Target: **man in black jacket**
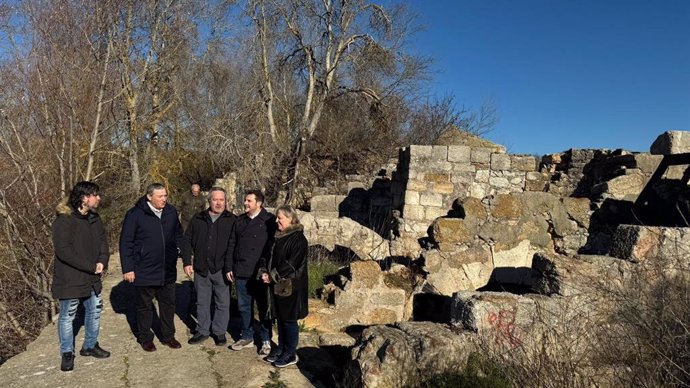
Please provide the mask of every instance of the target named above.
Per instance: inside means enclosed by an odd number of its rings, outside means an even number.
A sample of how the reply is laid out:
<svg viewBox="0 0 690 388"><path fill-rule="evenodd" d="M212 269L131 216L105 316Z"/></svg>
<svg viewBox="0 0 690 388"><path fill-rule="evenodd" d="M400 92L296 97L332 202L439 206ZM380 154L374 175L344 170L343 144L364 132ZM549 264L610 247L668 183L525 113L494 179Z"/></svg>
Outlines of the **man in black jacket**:
<svg viewBox="0 0 690 388"><path fill-rule="evenodd" d="M70 193L69 197L62 201L56 208L58 215L52 226L52 233L55 255L52 288L52 295L59 300L60 308L58 323L58 334L62 359L61 371L71 371L74 365L74 346L73 323L79 304L83 303L85 313L84 320L85 331L84 343L79 355L100 358L108 358L111 353L99 347L98 340L100 320L103 305L101 297L102 285L101 276L107 269L109 254L106 232L98 214L94 211L100 203L99 186L93 182L83 181L76 184Z"/></svg>
<svg viewBox="0 0 690 388"><path fill-rule="evenodd" d="M255 300L260 311L259 316L266 317L264 311L267 307L266 295L259 287L265 287L256 281L259 258L269 256L276 228L275 216L263 208L264 197L262 192L258 190L251 190L246 193L244 203L245 213L238 217L230 240L228 250L233 253L233 271L227 274L229 280L235 282L239 311L242 323L242 331L241 338L231 345L231 349L236 350L253 347L253 304ZM261 321L260 334L262 343L260 353L268 355L271 350L271 321Z"/></svg>
<svg viewBox="0 0 690 388"><path fill-rule="evenodd" d="M187 343L196 344L203 342L212 334L217 346L226 344L226 334L229 318L230 300L229 283L226 277L232 269L232 252L228 250L228 244L236 216L226 210L226 191L219 187L211 187L208 197L209 208L193 216L185 232L182 253L184 269L187 276L194 276L194 284L196 295L197 328L195 334ZM215 305L212 318L211 315L211 306L212 298Z"/></svg>
<svg viewBox="0 0 690 388"><path fill-rule="evenodd" d="M133 283L136 291L137 332L137 340L145 351L150 352L157 350L153 342L154 335L151 329L153 314L152 299L157 298L161 325L161 343L176 350L182 346L174 337L175 288L177 271L176 265L182 240L182 230L177 211L173 206L167 203L167 190L161 183L155 183L147 186L147 192L125 216L120 237L120 255L124 281Z"/></svg>

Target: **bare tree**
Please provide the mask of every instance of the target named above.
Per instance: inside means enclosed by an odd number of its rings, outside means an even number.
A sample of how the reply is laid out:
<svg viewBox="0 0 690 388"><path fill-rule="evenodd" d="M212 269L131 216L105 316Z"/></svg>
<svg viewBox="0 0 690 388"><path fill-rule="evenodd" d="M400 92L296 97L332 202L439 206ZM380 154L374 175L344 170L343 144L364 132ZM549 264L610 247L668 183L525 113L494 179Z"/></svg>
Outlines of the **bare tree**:
<svg viewBox="0 0 690 388"><path fill-rule="evenodd" d="M249 2L248 12L256 27L257 57L256 70L260 80L260 94L263 102L268 131L276 147L282 150L289 160L288 203L293 202L309 144L317 130L325 108L330 100L346 94L354 94L375 103L381 103L384 94L400 88L411 80L417 80L425 68L425 62L414 57L397 55L396 48L400 47L408 31L405 23L398 23L394 16L402 19L404 14L399 7L393 14L379 5L359 0L334 1L298 0L279 1L256 0ZM372 65L365 66L365 59L377 59ZM381 75L377 82L367 72Z"/></svg>

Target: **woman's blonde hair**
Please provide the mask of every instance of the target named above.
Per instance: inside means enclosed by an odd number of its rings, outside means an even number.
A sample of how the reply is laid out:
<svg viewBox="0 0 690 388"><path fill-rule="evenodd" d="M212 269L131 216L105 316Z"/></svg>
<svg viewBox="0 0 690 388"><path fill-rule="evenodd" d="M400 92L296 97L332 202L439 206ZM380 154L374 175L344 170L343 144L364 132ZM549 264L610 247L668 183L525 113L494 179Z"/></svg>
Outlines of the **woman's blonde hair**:
<svg viewBox="0 0 690 388"><path fill-rule="evenodd" d="M279 207L276 209L276 215L278 215L278 213L282 213L286 217L291 219L291 225L296 225L300 224L300 222L296 211L292 206L288 205L284 205Z"/></svg>

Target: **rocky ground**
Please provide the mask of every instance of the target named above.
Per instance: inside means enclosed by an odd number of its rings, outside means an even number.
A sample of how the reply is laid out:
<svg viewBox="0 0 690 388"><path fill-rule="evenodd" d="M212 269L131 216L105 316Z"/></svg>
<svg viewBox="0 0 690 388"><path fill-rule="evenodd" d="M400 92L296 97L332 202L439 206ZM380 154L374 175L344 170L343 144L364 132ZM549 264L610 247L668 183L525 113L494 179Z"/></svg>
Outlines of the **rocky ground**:
<svg viewBox="0 0 690 388"><path fill-rule="evenodd" d="M134 324L134 287L122 282L118 256L113 256L111 260L110 273L104 280L104 308L99 339L101 346L113 353L109 359L76 356L74 371L62 372L59 367L60 361L56 325L52 324L45 328L37 339L29 345L26 351L12 358L0 367L0 386L7 387L213 387L261 387L272 382L276 387L280 381L288 387L314 387L331 386L335 363L328 353L318 347L318 337L315 333L307 332L300 333L299 363L295 366L279 369L263 361L255 350L232 351L226 346L216 346L211 339L200 345L189 345L185 342L191 337L190 328L194 327L193 317L189 314L192 296L192 282L179 270L177 288L176 338L183 344L181 349L173 350L155 341L158 351L151 353L144 352L137 343L132 329ZM233 310L230 334L237 336L236 310ZM76 349L80 349L83 339L83 327L76 337Z"/></svg>

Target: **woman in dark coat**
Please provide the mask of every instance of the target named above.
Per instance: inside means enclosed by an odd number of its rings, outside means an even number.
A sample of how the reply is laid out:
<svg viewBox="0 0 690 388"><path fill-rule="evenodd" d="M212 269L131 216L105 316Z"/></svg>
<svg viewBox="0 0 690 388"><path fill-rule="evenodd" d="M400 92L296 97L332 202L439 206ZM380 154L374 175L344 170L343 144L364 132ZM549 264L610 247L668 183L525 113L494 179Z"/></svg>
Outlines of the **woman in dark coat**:
<svg viewBox="0 0 690 388"><path fill-rule="evenodd" d="M308 243L303 232L303 227L300 223L295 210L289 206L281 206L276 211L276 220L278 227L276 234L271 256L266 269L260 272L261 280L269 286L271 301L270 311L277 320L278 327L279 341L277 352L264 359L277 367L284 367L298 363L296 352L299 336L298 320L306 317L308 313L308 280L307 259ZM289 295L285 295L284 288L285 280L280 279L288 279L291 284Z"/></svg>

